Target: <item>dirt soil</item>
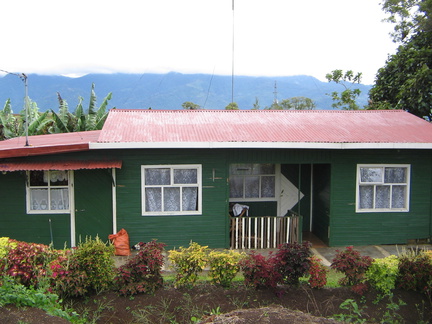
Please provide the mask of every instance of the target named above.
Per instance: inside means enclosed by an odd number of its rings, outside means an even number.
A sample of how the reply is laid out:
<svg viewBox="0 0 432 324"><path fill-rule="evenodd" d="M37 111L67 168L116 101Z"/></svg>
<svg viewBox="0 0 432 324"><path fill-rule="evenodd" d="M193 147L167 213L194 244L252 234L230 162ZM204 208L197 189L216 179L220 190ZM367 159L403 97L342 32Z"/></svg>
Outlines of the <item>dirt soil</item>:
<svg viewBox="0 0 432 324"><path fill-rule="evenodd" d="M122 297L113 292L102 293L84 298L66 301L66 306L73 309L81 314L86 314L89 323L110 323L114 324L149 323L274 323L337 323L330 317L336 314L351 314L347 311L339 308L340 304L348 299L354 299L361 310L360 319L366 319L368 323L379 323L384 317L386 312L392 315L393 320L398 319L400 323L432 323L432 302L423 294L405 291L394 291L393 304L387 299L374 303L377 298L376 293L369 292L363 297L356 295L348 288L329 288L317 290L302 286L296 288L290 287L282 287L277 290L255 290L239 284L229 289L217 287L207 284L201 284L191 289L184 288L178 289L168 285L160 289L153 295L138 295L131 297ZM41 310L31 308L19 309L13 306L0 307L0 323L50 323L59 324L68 322L59 318L49 316ZM390 306L398 305L400 299L407 304L396 311L392 311Z"/></svg>

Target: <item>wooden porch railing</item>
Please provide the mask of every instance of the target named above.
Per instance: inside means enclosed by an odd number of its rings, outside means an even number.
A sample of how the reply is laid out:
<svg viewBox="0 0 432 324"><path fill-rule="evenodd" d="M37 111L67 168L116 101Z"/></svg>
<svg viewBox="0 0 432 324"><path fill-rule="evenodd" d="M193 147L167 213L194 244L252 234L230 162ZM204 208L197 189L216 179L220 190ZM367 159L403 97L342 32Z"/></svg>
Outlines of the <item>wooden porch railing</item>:
<svg viewBox="0 0 432 324"><path fill-rule="evenodd" d="M230 245L231 249L261 249L278 248L279 245L285 243L301 242L301 216L295 216L273 217L268 216L264 217L230 217L230 237L231 241Z"/></svg>

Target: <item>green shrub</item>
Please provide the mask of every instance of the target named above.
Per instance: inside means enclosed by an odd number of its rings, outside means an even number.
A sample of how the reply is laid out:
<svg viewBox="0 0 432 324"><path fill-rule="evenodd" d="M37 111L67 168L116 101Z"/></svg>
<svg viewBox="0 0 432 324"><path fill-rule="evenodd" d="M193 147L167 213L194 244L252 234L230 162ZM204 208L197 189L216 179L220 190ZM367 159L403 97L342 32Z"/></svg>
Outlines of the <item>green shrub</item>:
<svg viewBox="0 0 432 324"><path fill-rule="evenodd" d="M161 270L163 265L163 252L165 244L152 241L145 244L141 245L139 252L126 263L117 269L117 274L115 278L116 289L123 295L133 295L139 293L154 293L156 289L163 285L163 279L161 274Z"/></svg>
<svg viewBox="0 0 432 324"><path fill-rule="evenodd" d="M282 277L280 273L276 270L276 262L277 260L271 252L267 258L261 254L260 254L253 251L244 258L239 262L240 267L245 279L245 284L252 286L257 289L262 288L276 288L277 284L282 281Z"/></svg>
<svg viewBox="0 0 432 324"><path fill-rule="evenodd" d="M297 285L299 282L299 278L305 275L308 271L310 266L310 262L311 250L310 251L311 243L309 242L305 242L301 244L296 242L292 243L286 243L281 245L275 256L276 260L275 261L276 269L281 275L284 282L291 285Z"/></svg>
<svg viewBox="0 0 432 324"><path fill-rule="evenodd" d="M426 294L431 294L432 290L432 262L430 257L426 253L422 252L417 253L408 251L400 256L399 259L398 275L396 281L396 286L401 289L418 291L428 293Z"/></svg>
<svg viewBox="0 0 432 324"><path fill-rule="evenodd" d="M209 247L205 246L201 246L195 242L191 242L188 248L180 247L179 250L169 250L169 260L171 261L173 269L177 272L175 283L175 287L184 286L193 286L198 278L198 274L203 270L208 262L207 252Z"/></svg>
<svg viewBox="0 0 432 324"><path fill-rule="evenodd" d="M212 283L224 287L228 287L231 285L232 281L237 274L240 270L239 261L244 257L244 253L240 253L230 250L226 251L211 251L208 256L209 264L210 266L209 277Z"/></svg>
<svg viewBox="0 0 432 324"><path fill-rule="evenodd" d="M7 237L0 237L0 259L2 259L6 257L9 252L10 249L12 249L16 248L17 244L17 242L11 240Z"/></svg>
<svg viewBox="0 0 432 324"><path fill-rule="evenodd" d="M385 294L390 294L395 287L396 280L398 273L398 265L399 261L397 256L392 255L385 258L379 259L374 259L365 274L365 277L372 287L381 292Z"/></svg>
<svg viewBox="0 0 432 324"><path fill-rule="evenodd" d="M81 296L93 291L102 291L112 287L114 276L114 246L105 244L97 236L95 239L87 238L85 242L80 242L77 248L63 251L58 258L50 263L51 280L52 288L55 292L62 296Z"/></svg>
<svg viewBox="0 0 432 324"><path fill-rule="evenodd" d="M308 282L311 288L323 288L327 283L327 273L329 272L328 268L321 263L321 259L315 256L311 256L313 257L310 257L310 266L308 271L309 275L309 277Z"/></svg>

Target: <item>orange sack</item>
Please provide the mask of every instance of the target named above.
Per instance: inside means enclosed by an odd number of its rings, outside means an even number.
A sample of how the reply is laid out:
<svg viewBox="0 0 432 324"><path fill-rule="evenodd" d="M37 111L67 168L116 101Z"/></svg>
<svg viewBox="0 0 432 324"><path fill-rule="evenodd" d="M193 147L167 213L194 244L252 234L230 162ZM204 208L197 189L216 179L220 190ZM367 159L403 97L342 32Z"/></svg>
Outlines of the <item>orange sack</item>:
<svg viewBox="0 0 432 324"><path fill-rule="evenodd" d="M129 240L129 236L126 230L125 229L121 229L117 234L113 234L109 235L109 239L113 244L115 248L115 255L118 256L128 256L132 253L130 251Z"/></svg>

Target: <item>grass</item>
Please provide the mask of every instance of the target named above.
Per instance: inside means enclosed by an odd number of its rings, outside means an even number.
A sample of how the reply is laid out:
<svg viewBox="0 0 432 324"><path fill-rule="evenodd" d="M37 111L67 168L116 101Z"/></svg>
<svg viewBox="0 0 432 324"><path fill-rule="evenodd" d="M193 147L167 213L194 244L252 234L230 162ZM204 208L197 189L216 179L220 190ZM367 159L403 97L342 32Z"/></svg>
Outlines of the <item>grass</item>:
<svg viewBox="0 0 432 324"><path fill-rule="evenodd" d="M329 272L327 274L327 283L324 288L335 288L342 286L338 283L339 279L343 278L344 276L343 274L334 270L329 268ZM163 275L164 283L170 285L174 285L175 279L175 273L171 272L164 272ZM208 272L204 271L198 277L196 284L207 283L211 281L208 276ZM233 283L242 283L244 280L242 273L238 273L234 279L233 278ZM300 277L300 282L307 284L308 277Z"/></svg>

